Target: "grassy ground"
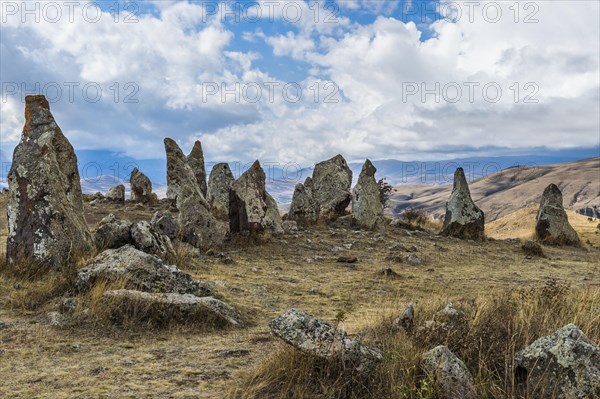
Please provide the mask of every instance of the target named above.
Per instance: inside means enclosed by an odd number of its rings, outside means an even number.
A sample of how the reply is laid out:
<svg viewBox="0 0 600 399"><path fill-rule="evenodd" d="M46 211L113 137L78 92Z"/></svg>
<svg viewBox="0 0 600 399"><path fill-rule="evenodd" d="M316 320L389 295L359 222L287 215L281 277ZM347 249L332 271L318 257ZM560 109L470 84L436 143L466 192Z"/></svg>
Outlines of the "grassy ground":
<svg viewBox="0 0 600 399"><path fill-rule="evenodd" d="M526 259L517 241L464 242L426 233L414 233L392 228L380 235L346 228L319 227L311 231L274 238L260 245L230 244L222 251L235 261L229 265L218 256L189 257L180 265L197 279L212 282L219 293L252 321L251 327L238 331L209 331L185 327L160 331L148 330L125 331L97 326L60 328L49 326L46 313L54 310L59 300L42 295L57 283L47 279L29 284L0 275L0 320L11 323L11 327L0 331L0 398L215 398L235 396L260 397L261 393L277 397L282 393L269 384L273 366L283 378L303 384L308 382L298 376L293 380L288 366L302 360L269 334L267 322L292 306L331 321L341 312L345 315L341 327L352 333L362 333L368 341L377 342L380 330L390 316L400 313L406 303L413 302L423 316L450 301L467 304L484 303L491 293L533 289L556 283L595 301L599 299L588 291L600 288L600 251L588 245L583 249L544 248L548 258ZM152 209L116 205L91 207L85 205L89 223L93 225L109 212L115 212L134 220L151 218ZM405 255L401 248L389 249L398 244L415 247L424 264L416 266L385 259L391 254ZM573 314L547 321L539 328L546 333L577 317ZM391 335L380 338L390 353L400 353ZM359 261L352 265L335 262L340 255L357 257ZM381 269L391 267L397 275L393 278L381 275ZM219 352L244 348L248 352L224 354ZM410 375L415 360L405 359ZM600 341L597 330L588 331L596 341ZM0 218L1 235L5 235L5 221ZM398 389L392 397L403 397ZM273 359L285 361L278 367Z"/></svg>

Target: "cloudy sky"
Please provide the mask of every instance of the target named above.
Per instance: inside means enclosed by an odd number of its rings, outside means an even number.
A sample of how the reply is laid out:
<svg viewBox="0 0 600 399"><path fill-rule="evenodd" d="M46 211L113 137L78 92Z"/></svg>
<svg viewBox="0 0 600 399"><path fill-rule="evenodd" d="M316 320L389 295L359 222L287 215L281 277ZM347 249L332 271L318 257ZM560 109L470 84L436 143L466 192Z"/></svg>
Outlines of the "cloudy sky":
<svg viewBox="0 0 600 399"><path fill-rule="evenodd" d="M23 124L23 95L38 92L46 93L57 121L77 149L115 151L139 159L164 158L163 136L174 137L188 152L194 140L201 139L208 160L245 161L256 159L307 165L342 152L348 159L443 159L468 156L536 152L546 149L591 148L600 146L600 82L599 3L595 1L482 1L468 2L366 1L309 2L281 0L237 3L156 1L152 2L1 2L1 150L8 154L18 141Z"/></svg>

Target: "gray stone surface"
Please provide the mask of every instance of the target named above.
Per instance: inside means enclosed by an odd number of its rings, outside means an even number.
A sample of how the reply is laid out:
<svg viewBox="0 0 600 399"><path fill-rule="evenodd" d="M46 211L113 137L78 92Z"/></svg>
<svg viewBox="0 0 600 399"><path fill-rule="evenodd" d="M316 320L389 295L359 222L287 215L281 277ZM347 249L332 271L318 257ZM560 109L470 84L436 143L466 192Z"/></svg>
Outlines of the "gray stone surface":
<svg viewBox="0 0 600 399"><path fill-rule="evenodd" d="M312 178L313 186L313 196L320 208L320 217L326 220L335 220L340 216L344 215L346 207L351 203L351 193L352 173L346 161L340 154L330 159L319 163L315 167Z"/></svg>
<svg viewBox="0 0 600 399"><path fill-rule="evenodd" d="M61 269L74 257L90 253L94 246L93 238L89 230L84 216L82 195L76 155L73 148L53 118L47 101L44 96L26 96L25 123L20 143L16 146L13 155L13 161L8 176L9 194L7 210L8 220L8 234L6 246L6 254L9 267L19 262L40 262L52 269Z"/></svg>
<svg viewBox="0 0 600 399"><path fill-rule="evenodd" d="M118 185L111 188L106 195L105 199L112 202L121 203L125 201L125 186L123 185Z"/></svg>
<svg viewBox="0 0 600 399"><path fill-rule="evenodd" d="M235 181L235 179L227 163L220 163L213 166L208 182L207 199L216 218L220 220L229 221L229 199L231 188Z"/></svg>
<svg viewBox="0 0 600 399"><path fill-rule="evenodd" d="M207 180L204 157L203 152L202 146L200 141L196 141L190 153L187 157L187 161L191 168L196 178L197 183L202 194L206 197L207 195Z"/></svg>
<svg viewBox="0 0 600 399"><path fill-rule="evenodd" d="M137 249L144 252L158 257L170 264L176 263L177 257L172 245L171 240L166 236L153 229L149 223L145 221L142 221L131 225L131 236L133 244Z"/></svg>
<svg viewBox="0 0 600 399"><path fill-rule="evenodd" d="M144 204L151 203L155 200L155 196L152 195L152 184L149 178L141 172L138 168L134 168L130 176L131 194L131 201Z"/></svg>
<svg viewBox="0 0 600 399"><path fill-rule="evenodd" d="M443 399L476 399L478 398L474 383L473 377L463 362L459 359L445 346L438 346L422 355L422 366L424 370L430 377L438 388Z"/></svg>
<svg viewBox="0 0 600 399"><path fill-rule="evenodd" d="M476 206L471 197L467 181L464 172L463 168L458 168L454 175L454 183L452 192L446 206L446 213L441 235L450 236L463 239L480 240L484 240L484 226L485 222L484 213Z"/></svg>
<svg viewBox="0 0 600 399"><path fill-rule="evenodd" d="M320 207L313 194L313 185L312 178L308 177L303 184L299 182L296 186L293 195L292 200L288 214L287 220L296 222L301 226L307 226L314 225L318 221L320 214Z"/></svg>
<svg viewBox="0 0 600 399"><path fill-rule="evenodd" d="M132 223L127 220L118 217L113 214L109 214L100 221L94 233L94 238L97 248L101 250L115 248L119 248L124 245L132 243L131 230L130 232Z"/></svg>
<svg viewBox="0 0 600 399"><path fill-rule="evenodd" d="M561 245L580 246L580 241L578 235L571 225L569 224L568 217L563 207L563 200L562 193L558 187L554 184L550 184L544 191L540 204L536 219L536 226L535 230L537 240L547 245Z"/></svg>
<svg viewBox="0 0 600 399"><path fill-rule="evenodd" d="M379 187L375 178L376 169L368 158L363 166L356 185L352 194L352 215L354 223L363 228L370 229L375 229L382 228L384 223L383 214L383 206L380 199Z"/></svg>
<svg viewBox="0 0 600 399"><path fill-rule="evenodd" d="M172 240L176 240L179 229L179 224L176 218L168 211L163 210L155 212L152 218L151 223L152 228L158 232L168 237Z"/></svg>

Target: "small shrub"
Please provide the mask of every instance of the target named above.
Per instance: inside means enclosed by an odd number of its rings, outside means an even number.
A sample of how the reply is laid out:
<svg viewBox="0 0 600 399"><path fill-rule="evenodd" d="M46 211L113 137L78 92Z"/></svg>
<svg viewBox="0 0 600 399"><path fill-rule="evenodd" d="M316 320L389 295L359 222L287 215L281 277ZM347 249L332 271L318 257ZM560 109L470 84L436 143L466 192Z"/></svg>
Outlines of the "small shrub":
<svg viewBox="0 0 600 399"><path fill-rule="evenodd" d="M379 189L380 197L380 201L383 207L386 208L389 206L389 200L390 200L393 189L391 185L386 182L386 178L382 178L377 182Z"/></svg>
<svg viewBox="0 0 600 399"><path fill-rule="evenodd" d="M403 221L411 225L416 226L423 226L427 223L429 219L426 213L423 209L409 208L402 213L400 217Z"/></svg>

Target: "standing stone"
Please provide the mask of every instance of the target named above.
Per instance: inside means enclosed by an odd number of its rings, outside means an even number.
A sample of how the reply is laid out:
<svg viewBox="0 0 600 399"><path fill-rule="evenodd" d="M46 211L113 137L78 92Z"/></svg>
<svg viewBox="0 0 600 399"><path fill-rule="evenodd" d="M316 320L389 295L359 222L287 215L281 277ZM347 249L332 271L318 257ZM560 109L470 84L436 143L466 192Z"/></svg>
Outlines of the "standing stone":
<svg viewBox="0 0 600 399"><path fill-rule="evenodd" d="M111 188L108 192L106 196L106 199L112 202L124 202L125 200L125 186L123 185L118 185L116 186Z"/></svg>
<svg viewBox="0 0 600 399"><path fill-rule="evenodd" d="M230 209L229 214L230 228L231 232L240 232L244 231L259 232L268 231L277 234L283 233L282 220L278 210L276 202L271 195L267 192L265 187L266 177L259 161L255 161L253 165L234 183L230 193Z"/></svg>
<svg viewBox="0 0 600 399"><path fill-rule="evenodd" d="M201 192L194 174L183 153L175 141L166 137L164 141L167 157L167 175L177 176L168 183L171 188L171 182L175 183L172 191L175 195L177 208L179 209L179 236L182 241L201 249L208 249L222 246L224 240L227 233L226 223L218 220L212 215L209 204Z"/></svg>
<svg viewBox="0 0 600 399"><path fill-rule="evenodd" d="M212 168L208 183L207 195L207 199L216 218L227 221L229 217L229 199L231 188L235 182L235 179L227 163L218 163Z"/></svg>
<svg viewBox="0 0 600 399"><path fill-rule="evenodd" d="M7 263L13 265L20 261L36 261L56 270L64 267L72 258L89 253L93 248L93 239L86 223L83 211L83 202L76 156L73 148L55 121L50 111L49 104L44 96L26 96L25 123L20 142L14 150L12 166L8 176L9 191L8 210Z"/></svg>
<svg viewBox="0 0 600 399"><path fill-rule="evenodd" d="M319 218L320 208L318 203L314 198L313 180L308 176L304 184L298 183L295 188L287 220L291 221L295 221L302 226L308 226L317 223Z"/></svg>
<svg viewBox="0 0 600 399"><path fill-rule="evenodd" d="M480 240L484 240L484 213L476 206L471 197L470 192L464 172L463 168L458 168L454 175L454 183L452 192L446 206L446 213L444 222L441 233L442 235L455 237L463 239Z"/></svg>
<svg viewBox="0 0 600 399"><path fill-rule="evenodd" d="M201 143L200 141L196 141L190 153L187 158L188 163L192 169L196 178L199 187L202 194L206 197L207 193L207 189L206 174L204 157Z"/></svg>
<svg viewBox="0 0 600 399"><path fill-rule="evenodd" d="M152 184L149 178L142 173L138 168L134 168L132 172L130 177L131 193L131 199L133 202L144 203L151 203L154 198L152 195Z"/></svg>
<svg viewBox="0 0 600 399"><path fill-rule="evenodd" d="M368 158L362 168L357 184L353 190L352 201L352 216L355 223L360 226L367 229L373 229L382 227L383 223L383 206L380 197L379 187L375 179L375 175L376 169Z"/></svg>
<svg viewBox="0 0 600 399"><path fill-rule="evenodd" d="M536 239L546 245L560 245L579 246L580 242L577 233L569 223L567 215L563 207L563 200L562 193L558 187L554 184L550 184L544 191L542 197L536 220Z"/></svg>
<svg viewBox="0 0 600 399"><path fill-rule="evenodd" d="M315 167L312 178L314 187L313 191L313 195L320 208L320 216L326 220L335 220L340 216L344 215L346 207L351 203L351 195L352 173L345 160L340 154L330 159L319 163Z"/></svg>
<svg viewBox="0 0 600 399"><path fill-rule="evenodd" d="M568 324L549 336L539 338L526 348L517 353L515 361L516 366L515 370L517 382L521 384L526 383L535 391L531 397L566 399L577 398L600 398L600 347L594 343L574 324Z"/></svg>
<svg viewBox="0 0 600 399"><path fill-rule="evenodd" d="M458 358L445 346L439 346L427 352L422 356L423 362L423 368L437 386L441 394L441 399L454 399L458 398L465 399L474 399L478 398L474 385L473 377L463 362Z"/></svg>

